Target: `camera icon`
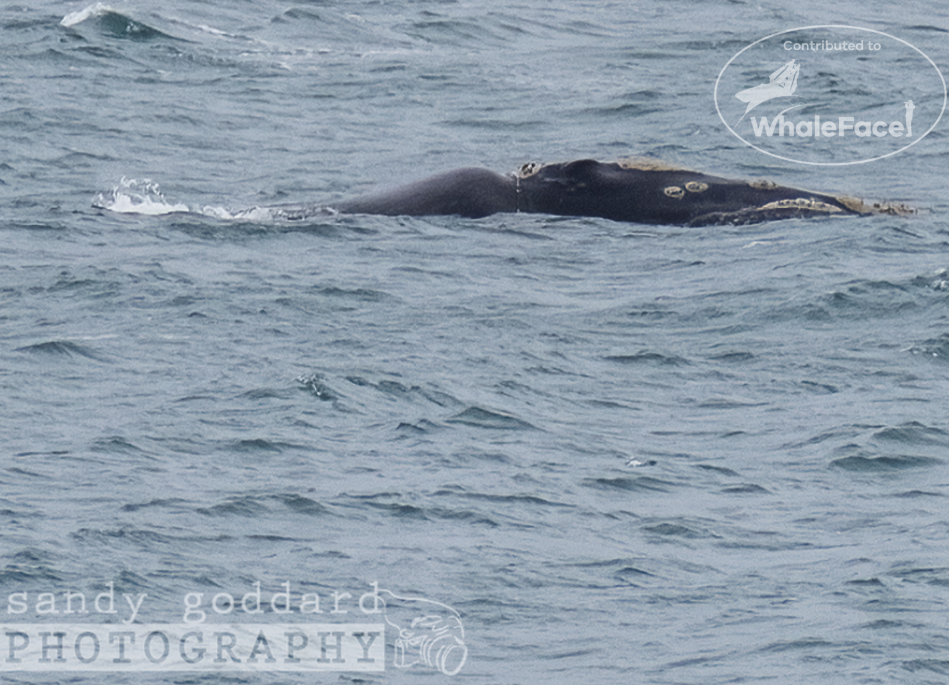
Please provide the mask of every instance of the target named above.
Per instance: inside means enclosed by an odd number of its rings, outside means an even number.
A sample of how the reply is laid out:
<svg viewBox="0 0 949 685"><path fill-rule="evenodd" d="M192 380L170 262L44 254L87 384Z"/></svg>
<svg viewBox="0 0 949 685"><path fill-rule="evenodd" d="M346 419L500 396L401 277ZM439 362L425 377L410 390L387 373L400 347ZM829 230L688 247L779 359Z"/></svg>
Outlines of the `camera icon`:
<svg viewBox="0 0 949 685"><path fill-rule="evenodd" d="M393 664L398 668L405 669L420 665L435 669L446 675L456 675L466 663L468 652L464 639L464 629L459 613L450 606L427 599L403 597L384 589L378 589L375 597L384 607L384 620L397 631Z"/></svg>

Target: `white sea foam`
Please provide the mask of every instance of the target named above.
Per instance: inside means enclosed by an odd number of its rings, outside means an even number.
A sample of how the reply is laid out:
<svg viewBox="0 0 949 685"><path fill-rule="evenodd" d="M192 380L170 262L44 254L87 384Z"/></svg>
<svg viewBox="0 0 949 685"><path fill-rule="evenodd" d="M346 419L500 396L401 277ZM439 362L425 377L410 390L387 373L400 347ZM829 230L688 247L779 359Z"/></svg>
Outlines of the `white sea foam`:
<svg viewBox="0 0 949 685"><path fill-rule="evenodd" d="M249 221L254 222L271 221L284 215L282 210L257 206L236 210L210 205L192 208L185 204L173 202L167 199L161 191L159 184L149 179L137 180L124 177L111 191L99 193L91 202L94 207L121 214L134 214L152 216L159 216L177 213L190 213L227 221Z"/></svg>
<svg viewBox="0 0 949 685"><path fill-rule="evenodd" d="M116 213L129 214L137 214L155 216L191 211L186 204L168 202L160 191L159 185L148 179L140 180L130 179L123 177L118 186L114 187L110 193L100 193L93 201L93 206L108 210Z"/></svg>
<svg viewBox="0 0 949 685"><path fill-rule="evenodd" d="M263 207L253 207L237 211L232 211L222 207L206 206L197 211L204 215L224 220L243 221L269 221L275 218L273 210Z"/></svg>
<svg viewBox="0 0 949 685"><path fill-rule="evenodd" d="M109 12L116 12L115 9L101 2L98 2L93 5L88 6L81 10L67 14L61 21L61 25L65 27L71 27L83 22L91 18L101 16Z"/></svg>

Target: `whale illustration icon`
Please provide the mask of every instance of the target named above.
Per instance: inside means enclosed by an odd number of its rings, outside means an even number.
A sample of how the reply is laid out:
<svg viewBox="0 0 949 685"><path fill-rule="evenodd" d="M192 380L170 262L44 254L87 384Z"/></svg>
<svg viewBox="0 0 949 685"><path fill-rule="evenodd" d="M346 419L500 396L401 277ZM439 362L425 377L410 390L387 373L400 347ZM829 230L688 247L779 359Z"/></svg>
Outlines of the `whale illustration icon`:
<svg viewBox="0 0 949 685"><path fill-rule="evenodd" d="M769 76L769 82L738 92L735 97L748 105L741 118L758 105L769 100L780 97L788 97L794 94L797 88L800 65L793 58Z"/></svg>

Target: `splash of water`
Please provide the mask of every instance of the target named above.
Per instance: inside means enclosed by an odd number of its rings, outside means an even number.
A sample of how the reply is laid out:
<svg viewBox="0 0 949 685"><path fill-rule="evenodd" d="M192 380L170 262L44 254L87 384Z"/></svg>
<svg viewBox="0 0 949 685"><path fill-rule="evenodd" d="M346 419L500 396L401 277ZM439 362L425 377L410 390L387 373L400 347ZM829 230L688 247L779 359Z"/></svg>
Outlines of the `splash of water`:
<svg viewBox="0 0 949 685"><path fill-rule="evenodd" d="M132 214L152 216L186 213L227 221L267 222L272 221L296 221L319 217L334 216L339 213L330 206L308 204L276 206L275 207L255 206L235 210L219 206L199 206L192 208L185 204L169 201L162 193L158 183L148 179L139 180L123 177L117 186L113 187L111 191L98 193L92 200L93 207L121 214Z"/></svg>
<svg viewBox="0 0 949 685"><path fill-rule="evenodd" d="M128 214L138 214L155 216L191 211L187 205L167 201L161 192L158 184L148 179L139 180L123 177L118 185L113 188L110 192L98 194L93 200L92 206L117 213Z"/></svg>

